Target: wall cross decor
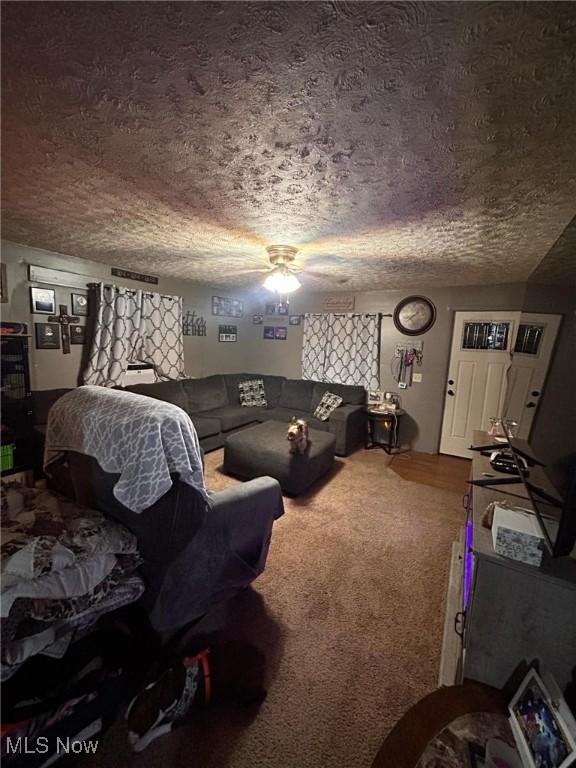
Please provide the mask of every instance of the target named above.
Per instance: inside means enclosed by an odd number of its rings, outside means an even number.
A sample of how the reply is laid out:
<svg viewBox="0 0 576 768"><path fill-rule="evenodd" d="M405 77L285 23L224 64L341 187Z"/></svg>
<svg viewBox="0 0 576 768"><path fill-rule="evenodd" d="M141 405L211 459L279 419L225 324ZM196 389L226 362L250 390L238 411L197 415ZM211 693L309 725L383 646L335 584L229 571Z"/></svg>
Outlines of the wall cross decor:
<svg viewBox="0 0 576 768"><path fill-rule="evenodd" d="M62 345L63 353L68 355L71 351L70 344L70 332L69 328L70 324L79 324L80 318L76 316L69 316L67 313L67 305L59 305L59 315L55 316L51 316L48 318L49 322L53 322L58 323L61 327Z"/></svg>

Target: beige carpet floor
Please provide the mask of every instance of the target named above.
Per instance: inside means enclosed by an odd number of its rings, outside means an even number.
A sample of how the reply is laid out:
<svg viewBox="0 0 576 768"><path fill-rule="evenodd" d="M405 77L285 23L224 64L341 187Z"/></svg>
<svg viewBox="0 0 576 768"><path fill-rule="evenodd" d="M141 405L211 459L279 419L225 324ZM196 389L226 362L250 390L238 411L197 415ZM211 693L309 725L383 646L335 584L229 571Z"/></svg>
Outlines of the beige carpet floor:
<svg viewBox="0 0 576 768"><path fill-rule="evenodd" d="M266 571L253 586L228 605L226 620L237 638L247 639L267 653L268 697L254 717L214 709L157 741L139 755L131 754L120 728L116 728L103 739L92 765L155 768L162 765L185 768L368 768L386 734L407 709L437 685L450 550L462 520L460 489L452 492L403 480L388 467L388 458L380 451L361 451L346 459L339 459L332 475L306 496L286 500L286 515L276 523ZM222 450L207 455L207 485L215 490L237 482L221 474Z"/></svg>

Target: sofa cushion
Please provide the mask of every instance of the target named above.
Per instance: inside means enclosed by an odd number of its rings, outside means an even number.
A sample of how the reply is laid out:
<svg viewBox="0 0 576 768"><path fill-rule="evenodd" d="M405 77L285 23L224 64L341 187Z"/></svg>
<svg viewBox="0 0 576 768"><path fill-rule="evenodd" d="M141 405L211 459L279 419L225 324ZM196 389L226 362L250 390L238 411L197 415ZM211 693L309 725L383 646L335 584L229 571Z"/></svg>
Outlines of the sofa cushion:
<svg viewBox="0 0 576 768"><path fill-rule="evenodd" d="M342 404L364 405L366 401L366 391L362 386L352 385L346 385L335 383L313 382L314 386L311 402L311 410L314 411L321 401L324 394L329 392L342 397Z"/></svg>
<svg viewBox="0 0 576 768"><path fill-rule="evenodd" d="M257 379L247 380L239 382L238 386L240 403L242 407L265 407L268 405L265 392L263 379Z"/></svg>
<svg viewBox="0 0 576 768"><path fill-rule="evenodd" d="M182 384L187 397L189 413L203 412L228 405L228 396L224 377L220 374L200 378L183 380Z"/></svg>
<svg viewBox="0 0 576 768"><path fill-rule="evenodd" d="M283 384L279 402L280 407L287 408L294 408L308 412L312 411L311 405L314 382L305 380L286 379Z"/></svg>
<svg viewBox="0 0 576 768"><path fill-rule="evenodd" d="M181 381L164 381L162 382L137 384L125 387L124 390L130 392L146 396L166 402L171 403L185 410L187 409L187 400Z"/></svg>
<svg viewBox="0 0 576 768"><path fill-rule="evenodd" d="M314 417L322 421L327 421L333 411L337 409L342 403L342 397L330 392L325 392L320 402L314 411Z"/></svg>
<svg viewBox="0 0 576 768"><path fill-rule="evenodd" d="M265 409L255 408L245 408L238 405L228 405L208 411L202 413L202 417L209 419L217 419L221 426L221 431L226 432L259 421L259 419L256 412Z"/></svg>
<svg viewBox="0 0 576 768"><path fill-rule="evenodd" d="M216 435L221 432L221 425L219 420L215 418L207 418L203 416L193 415L191 418L197 433L200 440L204 438Z"/></svg>
<svg viewBox="0 0 576 768"><path fill-rule="evenodd" d="M53 404L62 396L71 390L71 388L60 388L62 389L38 390L32 392L32 404L34 423L36 425L46 425L48 420L48 413Z"/></svg>
<svg viewBox="0 0 576 768"><path fill-rule="evenodd" d="M233 374L225 374L224 377L228 391L229 405L236 405L240 403L238 385L240 382L249 380L260 379L264 380L264 389L268 406L274 407L278 404L283 383L285 379L281 376L264 375L257 373L235 373Z"/></svg>

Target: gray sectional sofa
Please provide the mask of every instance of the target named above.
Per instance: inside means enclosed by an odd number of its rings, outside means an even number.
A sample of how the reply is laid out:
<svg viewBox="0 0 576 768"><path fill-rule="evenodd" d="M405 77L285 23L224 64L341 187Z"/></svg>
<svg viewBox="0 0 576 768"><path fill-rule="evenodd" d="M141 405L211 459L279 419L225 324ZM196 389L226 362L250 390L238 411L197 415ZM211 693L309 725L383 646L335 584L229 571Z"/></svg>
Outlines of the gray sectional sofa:
<svg viewBox="0 0 576 768"><path fill-rule="evenodd" d="M332 432L335 437L335 454L344 457L363 444L366 426L366 417L364 408L366 393L363 387L285 378L280 376L262 375L255 373L215 374L207 377L129 386L125 390L172 403L182 408L191 416L204 451L210 451L223 446L227 435L252 424L273 420L288 423L293 416L306 419L310 428ZM238 386L240 381L263 378L268 407L244 407L240 406ZM33 392L33 400L36 426L41 431L46 422L49 408L68 389ZM312 415L326 390L343 397L343 403L331 415L327 421L320 421Z"/></svg>

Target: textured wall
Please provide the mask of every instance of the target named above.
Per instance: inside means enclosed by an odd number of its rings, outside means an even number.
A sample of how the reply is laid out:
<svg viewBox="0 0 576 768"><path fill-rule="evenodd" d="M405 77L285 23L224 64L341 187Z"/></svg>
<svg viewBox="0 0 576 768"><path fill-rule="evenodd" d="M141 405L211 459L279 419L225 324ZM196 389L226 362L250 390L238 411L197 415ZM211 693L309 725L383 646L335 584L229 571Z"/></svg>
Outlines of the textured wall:
<svg viewBox="0 0 576 768"><path fill-rule="evenodd" d="M262 276L249 271L266 265L265 245L279 240L301 245L305 284L312 289L365 289L513 282L525 279L573 216L576 187L575 117L576 113L576 6L572 3L418 3L213 3L3 2L3 113L4 235L14 241L164 275L215 284L253 285Z"/></svg>
<svg viewBox="0 0 576 768"><path fill-rule="evenodd" d="M226 344L217 342L218 323L234 323L238 326L240 340L245 341L249 318L235 320L211 316L211 295L223 292L204 286L198 286L186 281L167 278L161 278L158 286L153 286L151 290L183 296L184 311L193 310L207 319L207 337L184 337L184 351L186 371L191 376L203 376L214 372L241 371L245 368L246 355L243 343ZM110 277L110 266L60 254L17 245L2 240L2 260L7 267L9 303L1 305L2 319L29 323L30 331L34 335L34 322L47 322L47 315L31 314L27 265L32 264L84 274L92 277L85 282L100 280L146 290L151 288L141 283ZM31 377L33 389L46 389L76 386L81 371L83 345L72 345L70 355L63 355L61 350L36 350L33 337L30 344ZM53 286L56 291L56 304L66 304L70 312L71 293L79 290L61 286Z"/></svg>
<svg viewBox="0 0 576 768"><path fill-rule="evenodd" d="M417 338L424 343L423 367L415 369L423 375L422 383L415 383L407 390L400 390L390 371L390 364L396 343L406 343L411 339L397 331L391 318L383 318L381 329L381 368L380 385L383 390L397 392L407 413L403 420L400 437L403 443L411 445L414 450L437 453L439 445L454 314L457 310L513 310L523 308L525 284L505 284L492 286L469 286L449 288L434 288L424 291L434 301L437 311L437 321L430 331ZM289 327L287 342L262 340L262 326L255 326L246 330L251 343L249 362L251 371L281 374L290 377L301 376L302 327ZM406 290L359 292L355 298L355 311L391 313L398 302L406 296ZM322 310L321 295L300 293L291 301L290 312L313 312Z"/></svg>

